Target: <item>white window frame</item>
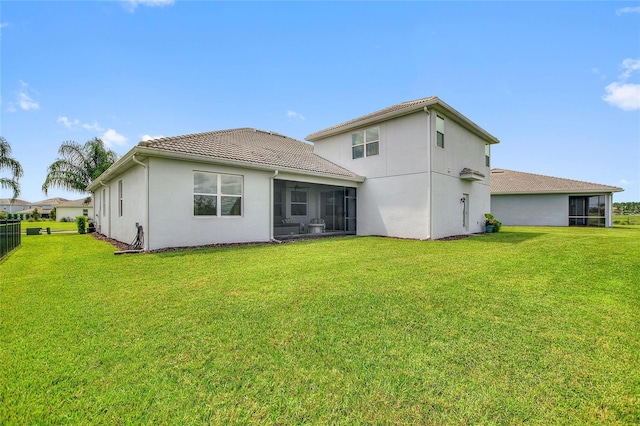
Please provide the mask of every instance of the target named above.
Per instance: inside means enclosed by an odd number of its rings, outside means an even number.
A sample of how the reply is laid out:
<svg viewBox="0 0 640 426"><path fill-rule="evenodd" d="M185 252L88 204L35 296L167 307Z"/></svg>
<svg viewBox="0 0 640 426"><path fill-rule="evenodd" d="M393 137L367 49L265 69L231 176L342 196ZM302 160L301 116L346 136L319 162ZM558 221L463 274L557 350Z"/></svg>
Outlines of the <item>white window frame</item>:
<svg viewBox="0 0 640 426"><path fill-rule="evenodd" d="M364 158L372 156L379 155L380 149L380 130L378 126L359 130L352 133L352 159ZM374 129L378 138L373 138L371 134ZM373 149L375 146L375 152Z"/></svg>
<svg viewBox="0 0 640 426"><path fill-rule="evenodd" d="M195 170L193 174L194 178L193 197L193 217L214 217L223 218L242 217L244 209L243 203L244 179L244 175L229 174ZM195 202L196 197L210 197L215 199L215 214L206 214L202 213L198 214L196 211ZM215 178L215 190L212 192L197 192L195 184L196 174L207 175L211 178ZM223 207L224 199L230 199L228 198L239 199L239 211L236 213L223 213ZM235 179L239 179L240 189L237 193L231 192L225 192L225 185L222 184L225 177L231 177Z"/></svg>
<svg viewBox="0 0 640 426"><path fill-rule="evenodd" d="M490 144L485 144L485 165L486 167L490 167Z"/></svg>
<svg viewBox="0 0 640 426"><path fill-rule="evenodd" d="M439 147L444 149L445 145L445 120L442 116L436 115L436 145Z"/></svg>
<svg viewBox="0 0 640 426"><path fill-rule="evenodd" d="M291 216L307 216L308 214L308 192L306 191L300 191L292 190L291 193L291 199L290 206ZM294 214L293 211L293 207L294 205L298 207L300 206L304 206L304 214ZM304 199L304 201L294 201L294 193L305 194Z"/></svg>
<svg viewBox="0 0 640 426"><path fill-rule="evenodd" d="M123 217L123 181L119 179L118 184L118 209L119 217Z"/></svg>

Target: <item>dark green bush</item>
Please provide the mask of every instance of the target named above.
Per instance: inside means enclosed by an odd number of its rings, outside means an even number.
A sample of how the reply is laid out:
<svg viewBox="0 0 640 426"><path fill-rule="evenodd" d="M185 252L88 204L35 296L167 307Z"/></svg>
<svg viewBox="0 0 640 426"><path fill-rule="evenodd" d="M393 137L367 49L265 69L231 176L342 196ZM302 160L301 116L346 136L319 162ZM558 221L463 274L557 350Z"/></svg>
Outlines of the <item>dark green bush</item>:
<svg viewBox="0 0 640 426"><path fill-rule="evenodd" d="M87 218L84 216L77 216L75 220L75 221L77 225L78 232L81 234L85 234L86 232Z"/></svg>

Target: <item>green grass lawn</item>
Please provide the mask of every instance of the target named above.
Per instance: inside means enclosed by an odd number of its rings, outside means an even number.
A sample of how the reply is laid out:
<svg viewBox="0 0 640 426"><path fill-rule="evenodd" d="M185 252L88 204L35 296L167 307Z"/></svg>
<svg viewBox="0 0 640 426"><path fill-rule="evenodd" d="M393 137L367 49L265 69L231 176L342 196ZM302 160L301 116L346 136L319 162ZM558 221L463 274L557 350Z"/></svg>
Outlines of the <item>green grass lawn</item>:
<svg viewBox="0 0 640 426"><path fill-rule="evenodd" d="M77 226L75 222L68 222L42 221L35 221L31 222L27 220L22 220L20 223L22 233L26 232L26 228L37 227L42 228L42 232L46 232L46 228L50 228L52 232L65 231L77 231Z"/></svg>
<svg viewBox="0 0 640 426"><path fill-rule="evenodd" d="M113 247L90 236L70 233L22 237L23 245L0 264L0 424L357 424L640 424L640 228L622 229L503 227L500 233L452 241L418 241L363 237L350 237L281 244L115 256Z"/></svg>
<svg viewBox="0 0 640 426"><path fill-rule="evenodd" d="M640 215L614 215L613 217L613 221L615 225L640 225Z"/></svg>

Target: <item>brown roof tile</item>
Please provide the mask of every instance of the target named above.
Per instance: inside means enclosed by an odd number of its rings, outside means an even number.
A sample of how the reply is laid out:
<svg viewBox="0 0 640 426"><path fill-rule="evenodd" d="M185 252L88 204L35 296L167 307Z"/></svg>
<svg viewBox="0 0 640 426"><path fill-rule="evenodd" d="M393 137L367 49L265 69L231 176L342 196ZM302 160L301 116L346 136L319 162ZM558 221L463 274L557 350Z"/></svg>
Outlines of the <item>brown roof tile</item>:
<svg viewBox="0 0 640 426"><path fill-rule="evenodd" d="M437 100L438 98L434 96L415 100L403 102L365 115L339 124L314 133L305 138L311 141L322 134L343 128L348 128L360 122L366 122L371 119L384 116L387 114L403 110L404 109L411 110L418 105Z"/></svg>
<svg viewBox="0 0 640 426"><path fill-rule="evenodd" d="M533 193L537 194L544 193L570 193L593 192L619 192L624 190L618 187L574 180L541 175L521 172L503 169L491 169L491 194L516 194Z"/></svg>
<svg viewBox="0 0 640 426"><path fill-rule="evenodd" d="M435 96L429 96L424 98L403 102L374 112L342 123L316 132L307 136L306 139L314 142L330 136L368 125L372 125L381 122L407 114L418 112L426 107L432 107L439 111L445 111L448 117L453 119L491 144L499 143L499 140L494 136L490 134L456 110Z"/></svg>
<svg viewBox="0 0 640 426"><path fill-rule="evenodd" d="M161 150L189 154L200 155L213 158L230 160L253 164L270 166L323 174L337 177L356 178L356 174L317 155L313 151L313 146L277 133L248 128L240 128L162 138L140 142L137 146Z"/></svg>
<svg viewBox="0 0 640 426"><path fill-rule="evenodd" d="M79 199L62 202L57 206L62 207L93 207L93 197L87 197Z"/></svg>

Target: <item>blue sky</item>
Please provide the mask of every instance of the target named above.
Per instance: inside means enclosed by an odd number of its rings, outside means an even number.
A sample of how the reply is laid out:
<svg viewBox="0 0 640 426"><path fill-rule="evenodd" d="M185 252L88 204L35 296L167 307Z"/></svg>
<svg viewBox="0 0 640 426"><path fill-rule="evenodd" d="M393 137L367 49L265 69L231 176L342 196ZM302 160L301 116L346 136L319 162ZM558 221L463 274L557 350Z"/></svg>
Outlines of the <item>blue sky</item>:
<svg viewBox="0 0 640 426"><path fill-rule="evenodd" d="M34 202L46 198L40 188L62 142L72 140L81 144L98 136L121 156L144 138L244 127L275 131L302 140L311 133L400 102L436 95L502 141L492 149L492 167L502 168L618 186L626 190L614 196L614 201L640 201L640 2L237 2L144 0L135 1L77 1L61 2L5 1L0 2L1 50L0 134L8 140L24 170L21 199ZM77 199L83 195L52 189L48 195ZM3 189L0 198L9 198L11 194Z"/></svg>

